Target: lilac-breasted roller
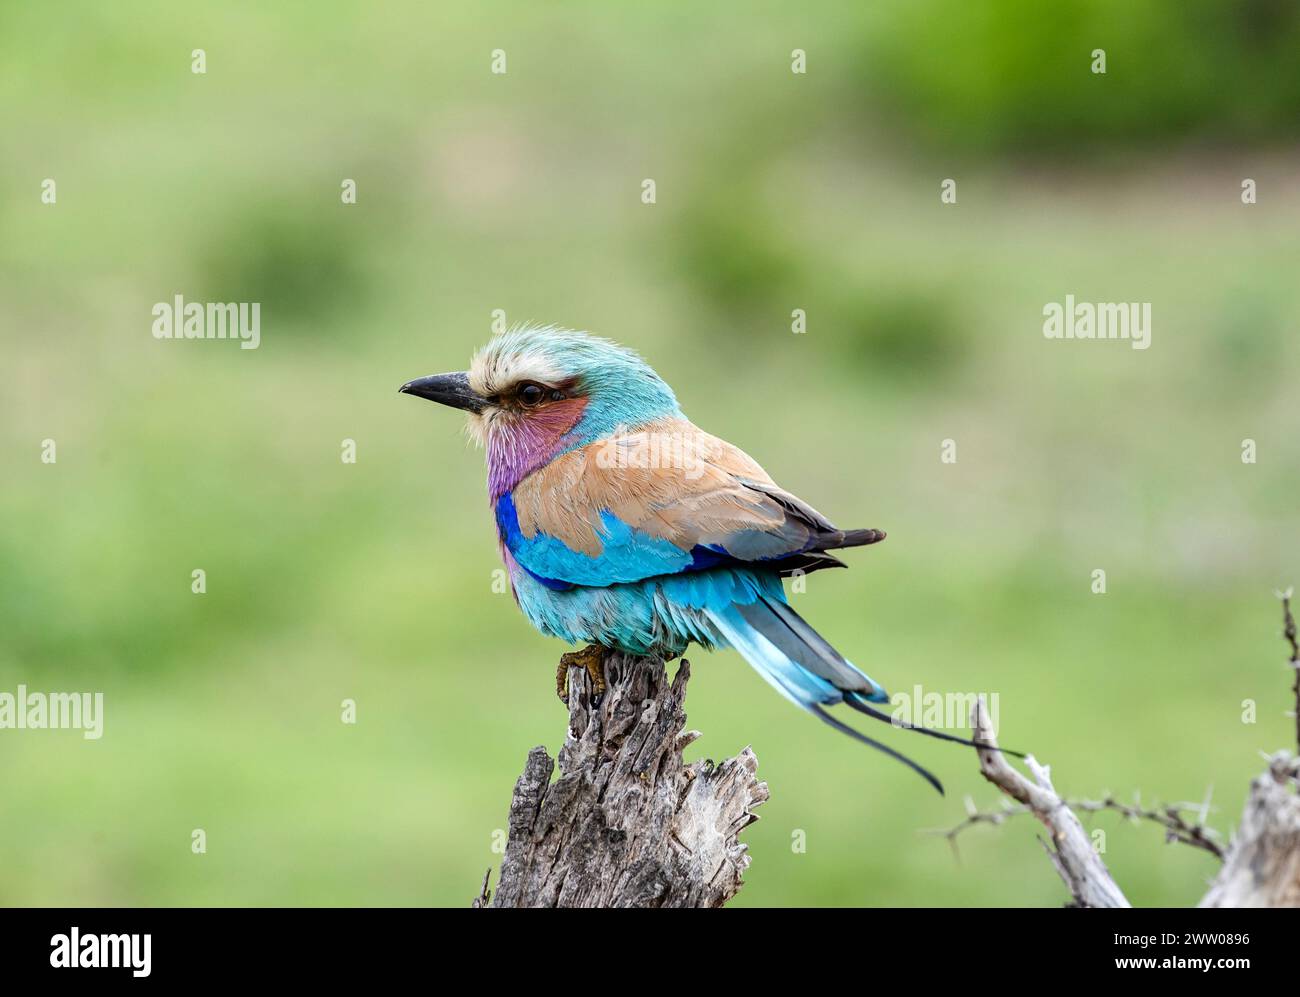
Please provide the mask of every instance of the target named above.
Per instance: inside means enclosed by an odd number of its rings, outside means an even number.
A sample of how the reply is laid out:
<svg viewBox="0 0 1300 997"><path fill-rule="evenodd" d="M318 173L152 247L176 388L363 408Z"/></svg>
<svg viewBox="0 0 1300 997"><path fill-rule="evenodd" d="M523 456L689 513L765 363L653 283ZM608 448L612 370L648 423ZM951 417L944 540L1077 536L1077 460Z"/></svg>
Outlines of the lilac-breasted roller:
<svg viewBox="0 0 1300 997"><path fill-rule="evenodd" d="M943 792L938 779L913 761L846 725L826 709L841 703L879 720L896 722L870 705L889 701L884 689L842 656L787 604L781 579L795 573L845 565L829 551L880 542L886 534L874 529L841 530L804 501L782 488L744 451L697 428L684 415L672 390L637 354L607 340L550 327L515 329L498 335L475 355L468 371L419 378L399 390L468 412L470 433L486 448L489 492L502 554L519 607L538 631L590 647L562 659L558 689L571 663L586 666L599 690L604 688L603 657L609 648L637 655L678 656L694 641L707 649L734 647L779 693L832 726L906 763ZM960 738L924 730L947 741Z"/></svg>

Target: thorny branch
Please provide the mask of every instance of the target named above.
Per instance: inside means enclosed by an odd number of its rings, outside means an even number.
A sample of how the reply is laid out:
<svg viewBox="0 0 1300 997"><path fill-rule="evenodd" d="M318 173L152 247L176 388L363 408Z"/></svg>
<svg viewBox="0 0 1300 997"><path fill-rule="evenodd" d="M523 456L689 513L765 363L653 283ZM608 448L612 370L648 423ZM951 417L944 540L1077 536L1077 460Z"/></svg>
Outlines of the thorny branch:
<svg viewBox="0 0 1300 997"><path fill-rule="evenodd" d="M1122 803L1108 793L1102 800L1063 801L1055 792L1048 769L1029 755L1025 759L1032 781L1013 768L996 748L982 699L977 701L971 720L982 774L1014 801L997 810L980 811L967 799L967 817L952 828L937 830L954 845L960 832L978 823L1000 824L1008 818L1030 812L1051 831L1051 842L1043 842L1056 869L1078 904L1084 906L1129 906L1098 855L1088 843L1076 812L1114 811L1131 821L1150 821L1163 827L1168 841L1179 841L1212 853L1223 863L1199 907L1300 907L1300 799L1295 790L1300 781L1300 760L1284 751L1267 757L1268 769L1253 781L1238 829L1226 848L1217 841L1219 835L1204 824L1211 805L1208 794L1203 804L1168 804L1151 807ZM1289 663L1296 676L1294 682L1296 738L1300 747L1300 642L1291 606L1292 590L1277 593L1283 604L1283 634L1290 648Z"/></svg>
<svg viewBox="0 0 1300 997"><path fill-rule="evenodd" d="M1138 801L1128 805L1108 794L1100 800L1068 799L1063 801L1064 805L1077 812L1094 813L1108 811L1119 813L1123 818L1133 823L1148 821L1165 828L1167 842L1178 842L1207 851L1222 861L1225 848L1219 843L1220 833L1203 823L1209 810L1209 796L1202 804L1180 803L1145 807ZM935 829L925 832L943 836L956 849L958 836L972 826L982 823L1000 825L1008 818L1031 813L1029 806L1011 804L1005 801L1000 809L981 811L976 808L972 799L966 798L967 817L950 828ZM1195 821L1186 820L1185 814L1196 815Z"/></svg>
<svg viewBox="0 0 1300 997"><path fill-rule="evenodd" d="M1297 628L1295 619L1292 613L1291 604L1293 589L1289 588L1284 592L1278 593L1283 605L1284 621L1283 635L1290 645L1291 651L1289 662L1295 674L1293 687L1294 707L1292 713L1295 722L1297 747L1300 751L1300 644L1297 640Z"/></svg>

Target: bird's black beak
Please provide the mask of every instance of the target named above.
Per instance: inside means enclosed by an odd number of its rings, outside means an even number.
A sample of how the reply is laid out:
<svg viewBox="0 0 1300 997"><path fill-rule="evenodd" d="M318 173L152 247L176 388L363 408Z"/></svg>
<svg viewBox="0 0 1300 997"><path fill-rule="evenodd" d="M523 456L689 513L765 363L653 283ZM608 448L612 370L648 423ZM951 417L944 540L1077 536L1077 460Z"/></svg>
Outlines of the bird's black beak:
<svg viewBox="0 0 1300 997"><path fill-rule="evenodd" d="M452 407L479 413L488 405L487 400L473 391L469 384L468 374L464 372L454 372L424 377L413 380L400 387L399 392L410 394Z"/></svg>

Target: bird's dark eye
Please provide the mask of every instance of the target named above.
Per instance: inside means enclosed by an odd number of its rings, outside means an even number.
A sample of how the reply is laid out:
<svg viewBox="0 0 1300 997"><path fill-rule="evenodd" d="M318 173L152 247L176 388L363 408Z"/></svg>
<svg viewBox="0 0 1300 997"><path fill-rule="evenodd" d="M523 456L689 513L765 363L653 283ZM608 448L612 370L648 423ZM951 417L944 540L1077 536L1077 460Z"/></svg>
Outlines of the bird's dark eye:
<svg viewBox="0 0 1300 997"><path fill-rule="evenodd" d="M519 388L518 395L520 401L523 405L531 407L540 403L545 396L545 390L539 385L532 383L525 383Z"/></svg>

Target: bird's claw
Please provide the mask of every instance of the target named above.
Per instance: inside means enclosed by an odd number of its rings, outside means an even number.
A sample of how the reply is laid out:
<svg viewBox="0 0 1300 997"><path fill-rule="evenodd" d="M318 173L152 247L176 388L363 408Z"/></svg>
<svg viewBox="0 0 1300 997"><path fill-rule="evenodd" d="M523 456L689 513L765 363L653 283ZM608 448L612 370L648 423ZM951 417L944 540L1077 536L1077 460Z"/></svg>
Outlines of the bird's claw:
<svg viewBox="0 0 1300 997"><path fill-rule="evenodd" d="M566 654L561 656L556 672L556 692L557 696L563 703L568 704L568 673L569 667L567 659L570 655Z"/></svg>
<svg viewBox="0 0 1300 997"><path fill-rule="evenodd" d="M568 705L568 675L571 667L582 667L591 678L597 703L606 689L603 666L607 649L597 644L592 644L579 651L565 653L561 656L556 674L556 692L561 701Z"/></svg>

